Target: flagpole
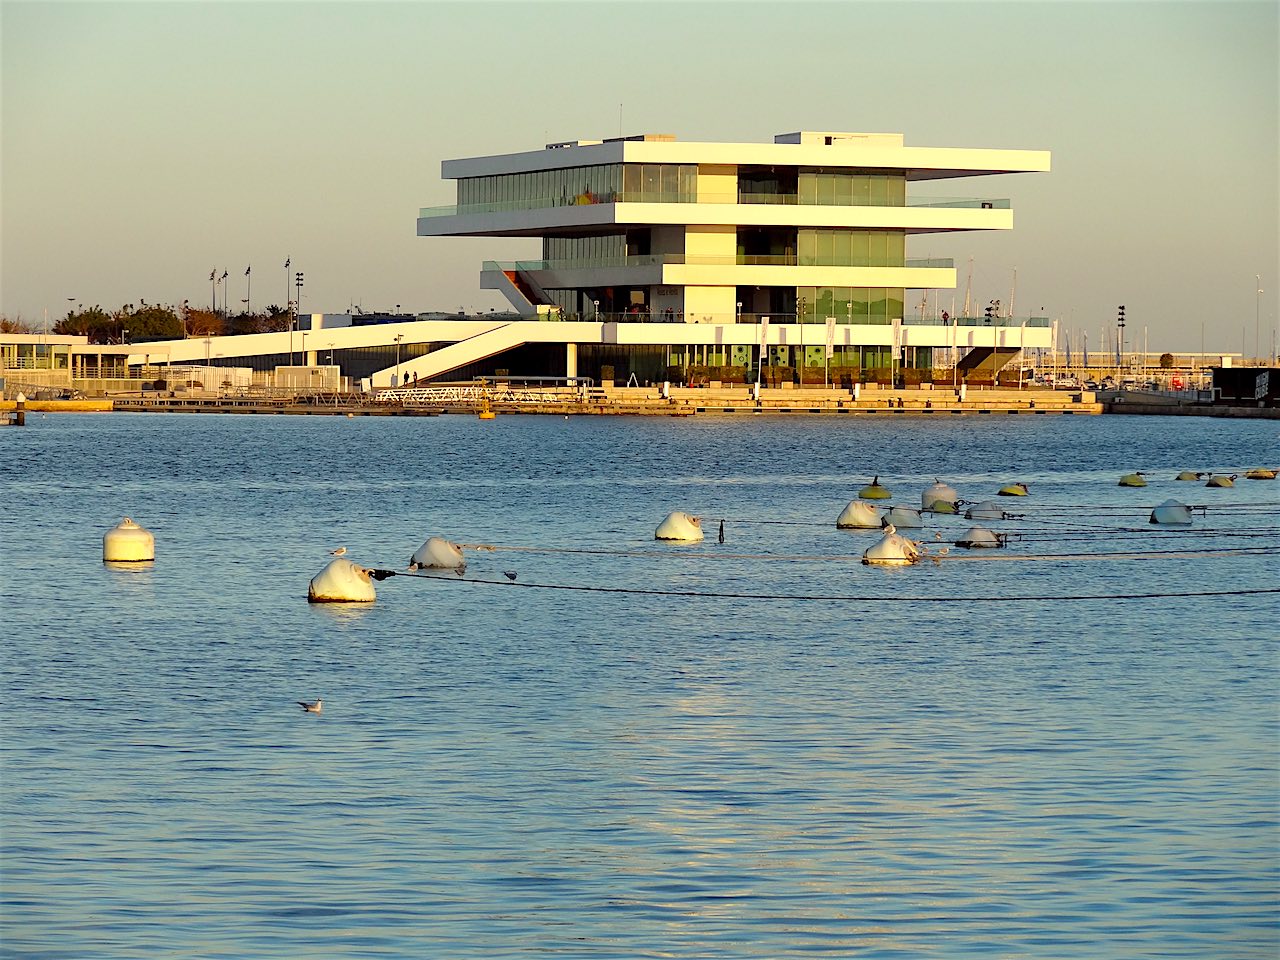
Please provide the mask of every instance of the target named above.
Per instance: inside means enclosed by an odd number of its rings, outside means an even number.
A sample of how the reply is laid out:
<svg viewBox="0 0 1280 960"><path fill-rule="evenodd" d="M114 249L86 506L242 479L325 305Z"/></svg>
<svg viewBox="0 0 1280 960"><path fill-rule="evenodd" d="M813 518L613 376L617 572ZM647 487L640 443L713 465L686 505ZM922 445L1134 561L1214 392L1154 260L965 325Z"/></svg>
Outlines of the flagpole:
<svg viewBox="0 0 1280 960"><path fill-rule="evenodd" d="M245 275L246 277L246 313L251 313L251 265L247 267Z"/></svg>

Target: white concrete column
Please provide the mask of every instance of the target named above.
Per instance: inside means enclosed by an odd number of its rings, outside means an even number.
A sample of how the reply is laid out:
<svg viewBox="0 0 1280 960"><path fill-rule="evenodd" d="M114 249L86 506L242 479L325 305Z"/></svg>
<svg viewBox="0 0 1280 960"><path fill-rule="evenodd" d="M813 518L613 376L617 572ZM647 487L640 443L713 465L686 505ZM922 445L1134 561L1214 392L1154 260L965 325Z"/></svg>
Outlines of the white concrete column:
<svg viewBox="0 0 1280 960"><path fill-rule="evenodd" d="M575 377L578 375L577 354L577 344L571 342L566 344L566 377Z"/></svg>

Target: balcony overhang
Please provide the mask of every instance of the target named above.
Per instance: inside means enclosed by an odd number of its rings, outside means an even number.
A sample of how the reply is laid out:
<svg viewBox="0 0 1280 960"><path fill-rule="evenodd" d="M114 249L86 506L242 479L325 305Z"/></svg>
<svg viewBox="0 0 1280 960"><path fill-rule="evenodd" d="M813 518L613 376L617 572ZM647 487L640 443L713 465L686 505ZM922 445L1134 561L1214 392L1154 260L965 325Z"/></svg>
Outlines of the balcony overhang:
<svg viewBox="0 0 1280 960"><path fill-rule="evenodd" d="M417 221L417 236L538 236L586 233L610 227L669 225L704 225L879 229L890 229L913 233L1013 229L1013 211L1007 208L850 206L689 203L605 203L601 204L557 206L533 209L420 217Z"/></svg>

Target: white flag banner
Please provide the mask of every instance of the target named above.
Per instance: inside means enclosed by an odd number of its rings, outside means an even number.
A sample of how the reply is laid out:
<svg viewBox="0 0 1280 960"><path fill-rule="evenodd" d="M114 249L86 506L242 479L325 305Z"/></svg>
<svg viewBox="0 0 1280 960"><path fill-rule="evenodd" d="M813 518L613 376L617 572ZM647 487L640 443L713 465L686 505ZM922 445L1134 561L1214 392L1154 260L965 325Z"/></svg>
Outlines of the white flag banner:
<svg viewBox="0 0 1280 960"><path fill-rule="evenodd" d="M901 319L895 318L892 322L892 348L896 358L901 344Z"/></svg>
<svg viewBox="0 0 1280 960"><path fill-rule="evenodd" d="M769 321L768 317L762 317L760 323L760 341L761 355L763 356L767 349Z"/></svg>
<svg viewBox="0 0 1280 960"><path fill-rule="evenodd" d="M827 359L831 359L834 354L834 346L836 317L827 317L825 321L825 355Z"/></svg>

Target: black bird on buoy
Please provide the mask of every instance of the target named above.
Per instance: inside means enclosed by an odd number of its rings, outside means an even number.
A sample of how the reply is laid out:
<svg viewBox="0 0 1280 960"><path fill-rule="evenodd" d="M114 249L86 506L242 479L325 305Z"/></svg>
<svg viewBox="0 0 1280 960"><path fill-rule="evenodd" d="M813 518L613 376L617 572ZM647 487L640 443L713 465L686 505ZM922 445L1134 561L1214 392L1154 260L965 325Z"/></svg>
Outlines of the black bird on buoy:
<svg viewBox="0 0 1280 960"><path fill-rule="evenodd" d="M517 574L516 571L504 571L503 574L507 579L514 582L517 578Z"/></svg>

